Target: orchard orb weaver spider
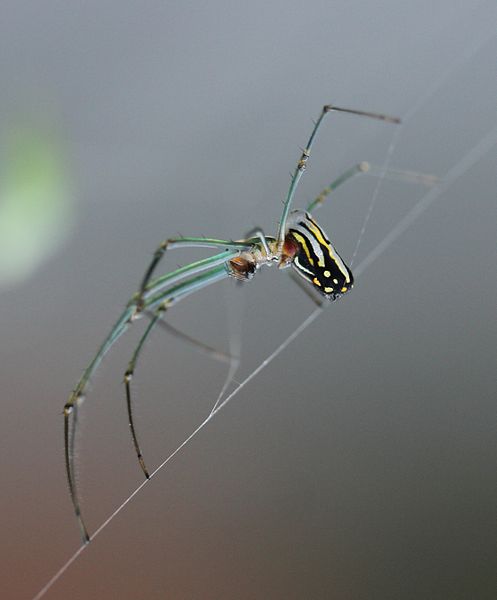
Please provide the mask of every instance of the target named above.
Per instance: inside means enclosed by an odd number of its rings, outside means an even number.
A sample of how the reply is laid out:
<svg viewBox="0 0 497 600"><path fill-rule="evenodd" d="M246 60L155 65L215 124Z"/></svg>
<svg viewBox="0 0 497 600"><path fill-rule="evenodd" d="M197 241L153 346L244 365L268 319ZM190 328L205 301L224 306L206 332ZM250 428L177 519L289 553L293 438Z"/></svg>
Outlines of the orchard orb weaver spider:
<svg viewBox="0 0 497 600"><path fill-rule="evenodd" d="M134 352L124 376L129 422L135 450L141 467L148 480L149 476L139 445L132 416L130 384L139 355L148 336L167 310L180 300L212 283L230 277L243 281L251 280L261 266L277 264L279 269L290 267L325 298L333 302L351 289L354 281L351 272L331 243L327 235L309 213L320 206L328 194L356 174L368 170L368 163L361 163L347 171L333 182L308 206L306 211L290 211L297 186L305 169L316 134L325 116L331 111L342 112L373 118L392 123L400 123L398 118L325 104L294 171L283 209L276 237L267 236L260 230L255 231L252 236L237 241L189 237L171 238L162 242L156 251L137 292L128 303L125 309L84 372L64 407L64 433L66 473L72 502L84 543L89 542L90 538L82 517L76 486L73 451L78 409L83 400L90 379L105 355L133 321L144 313L152 313L151 319ZM186 265L156 279L152 277L165 252L178 247L202 247L223 249L218 254Z"/></svg>

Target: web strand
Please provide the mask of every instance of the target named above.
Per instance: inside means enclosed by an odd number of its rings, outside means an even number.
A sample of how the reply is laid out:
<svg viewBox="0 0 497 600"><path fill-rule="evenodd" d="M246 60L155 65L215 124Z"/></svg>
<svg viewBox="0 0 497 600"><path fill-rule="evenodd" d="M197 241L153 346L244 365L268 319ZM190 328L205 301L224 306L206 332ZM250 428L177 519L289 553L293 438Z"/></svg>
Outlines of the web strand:
<svg viewBox="0 0 497 600"><path fill-rule="evenodd" d="M375 206L377 198L385 177L385 175L390 165L393 153L398 143L403 126L401 125L394 133L386 153L386 157L383 164L378 178L365 216L363 222L350 262L350 267L352 268L368 225Z"/></svg>
<svg viewBox="0 0 497 600"><path fill-rule="evenodd" d="M227 314L229 337L229 351L230 357L229 368L226 376L220 391L211 410L210 415L213 415L223 399L227 390L231 383L235 381L235 376L240 365L241 355L241 341L242 337L241 330L241 319L236 319L234 312L235 305L238 313L240 309L240 299L237 303L231 302L227 302L226 314Z"/></svg>
<svg viewBox="0 0 497 600"><path fill-rule="evenodd" d="M404 128L408 123L450 78L460 67L468 62L491 40L496 36L493 31L484 38L467 47L463 54L456 59L443 74L432 83L418 99L408 111L403 118L401 127L396 128L390 143L365 216L363 222L356 244L351 257L350 265L351 269L353 266L377 201L378 195L386 174L390 166L394 150L397 146ZM356 268L355 273L360 274Z"/></svg>

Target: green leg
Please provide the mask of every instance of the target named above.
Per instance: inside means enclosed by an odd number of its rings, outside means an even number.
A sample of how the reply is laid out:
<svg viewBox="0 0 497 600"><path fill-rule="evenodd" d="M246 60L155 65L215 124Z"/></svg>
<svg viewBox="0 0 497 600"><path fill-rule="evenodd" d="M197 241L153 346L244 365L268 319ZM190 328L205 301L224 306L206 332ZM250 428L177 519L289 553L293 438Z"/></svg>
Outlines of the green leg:
<svg viewBox="0 0 497 600"><path fill-rule="evenodd" d="M152 260L144 276L140 286L138 295L136 299L136 303L140 311L143 307L145 293L149 285L150 280L156 268L167 250L180 247L203 247L216 248L223 247L227 250L242 250L247 249L247 244L243 242L238 242L208 238L202 238L189 237L185 238L173 238L163 241L159 246L155 252Z"/></svg>
<svg viewBox="0 0 497 600"><path fill-rule="evenodd" d="M180 300L194 292L199 290L210 284L230 276L230 274L225 264L223 264L205 272L199 275L186 280L146 299L144 303L144 310L156 310L160 305L164 305L168 309Z"/></svg>
<svg viewBox="0 0 497 600"><path fill-rule="evenodd" d="M189 275L195 274L226 262L240 254L240 248L233 250L228 250L207 258L189 264L174 271L149 282L141 293L143 305L151 295L155 294L164 288L169 287ZM138 298L135 294L132 304L136 305ZM245 244L242 249L249 247Z"/></svg>
<svg viewBox="0 0 497 600"><path fill-rule="evenodd" d="M369 169L369 164L366 162L362 162L349 169L332 182L330 185L323 189L317 197L308 206L306 211L311 212L322 205L328 195L333 191L334 191L341 185L348 181L356 175L360 173L366 173Z"/></svg>
<svg viewBox="0 0 497 600"><path fill-rule="evenodd" d="M269 242L274 241L274 238L265 235L264 231L259 227L255 227L246 234L244 241L252 241L257 243L261 242L260 243L266 254L267 257L271 252L269 245Z"/></svg>
<svg viewBox="0 0 497 600"><path fill-rule="evenodd" d="M329 105L325 105L312 131L309 139L296 166L290 185L284 205L282 216L280 220L277 239L280 246L283 245L286 233L286 225L289 213L296 189L299 182L305 169L316 134L326 114L333 111L338 112L342 112L381 120L392 123L400 123L399 119L380 114L361 111Z"/></svg>
<svg viewBox="0 0 497 600"><path fill-rule="evenodd" d="M365 162L361 162L356 165L341 175L325 188L321 192L308 206L306 210L312 212L323 204L329 194L333 191L356 175L361 173L371 175L377 177L384 177L391 180L424 185L431 188L439 182L439 178L434 175L405 170L395 169L389 169L385 170Z"/></svg>
<svg viewBox="0 0 497 600"><path fill-rule="evenodd" d="M420 172L390 168L386 169L373 165L369 165L368 174L378 177L383 177L388 180L399 181L406 183L419 184L428 187L432 187L436 185L440 182L440 178L432 174L428 174Z"/></svg>
<svg viewBox="0 0 497 600"><path fill-rule="evenodd" d="M205 273L198 275L170 288L146 302L146 311L154 309L156 311L153 317L137 345L124 375L128 416L129 424L134 446L139 463L146 478L149 479L149 472L146 466L136 432L133 416L131 389L131 381L134 375L138 359L143 348L145 342L154 328L159 323L167 309L175 303L188 295L222 279L229 277L229 273L224 265L215 267Z"/></svg>
<svg viewBox="0 0 497 600"><path fill-rule="evenodd" d="M84 543L87 543L90 539L87 529L82 518L76 486L74 466L74 439L76 432L78 406L83 400L89 380L101 362L104 356L115 342L126 330L132 318L134 310L132 307L127 307L120 317L88 366L84 372L76 387L71 394L64 408L64 430L65 462L67 478L72 502L81 532Z"/></svg>
<svg viewBox="0 0 497 600"><path fill-rule="evenodd" d="M88 542L90 538L88 532L81 515L81 511L76 484L74 462L74 440L76 432L78 407L83 400L90 380L100 364L103 358L119 338L127 329L132 321L138 314L136 298L132 298L129 303L87 367L64 407L64 437L66 473L72 502L84 543ZM238 255L240 247L245 248L246 244L237 244L235 249L230 252L224 252L204 260L196 262L176 270L152 283L147 290L147 294L154 294L165 285L169 285L189 275L194 275L208 268L212 269L221 262L222 266L216 268L222 270L224 276L229 276L224 265L227 260ZM172 288L181 292L190 279ZM197 286L196 278L193 278ZM144 304L148 306L146 299Z"/></svg>

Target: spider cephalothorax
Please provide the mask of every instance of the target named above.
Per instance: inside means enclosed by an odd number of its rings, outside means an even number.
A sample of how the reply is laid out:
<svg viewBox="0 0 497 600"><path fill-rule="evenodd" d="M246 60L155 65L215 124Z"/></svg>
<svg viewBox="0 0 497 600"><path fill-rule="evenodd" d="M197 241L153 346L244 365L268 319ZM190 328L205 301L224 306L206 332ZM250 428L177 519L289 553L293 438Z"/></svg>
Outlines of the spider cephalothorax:
<svg viewBox="0 0 497 600"><path fill-rule="evenodd" d="M227 267L230 275L240 281L245 281L253 278L258 267L258 266L251 253L247 252L230 260Z"/></svg>

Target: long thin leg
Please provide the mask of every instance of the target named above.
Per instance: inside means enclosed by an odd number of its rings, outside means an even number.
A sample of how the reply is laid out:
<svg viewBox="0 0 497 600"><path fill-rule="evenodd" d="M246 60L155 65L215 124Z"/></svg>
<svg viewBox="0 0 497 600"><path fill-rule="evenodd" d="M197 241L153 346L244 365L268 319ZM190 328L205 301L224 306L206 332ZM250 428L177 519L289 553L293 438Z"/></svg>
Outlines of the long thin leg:
<svg viewBox="0 0 497 600"><path fill-rule="evenodd" d="M126 370L124 376L124 380L126 392L126 399L128 415L128 420L134 446L140 466L146 478L149 479L149 473L145 463L137 435L133 417L131 390L131 381L134 375L138 359L145 343L152 331L170 306L188 295L205 287L210 284L230 276L228 270L223 266L221 267L215 267L207 272L183 282L178 285L163 292L160 296L160 301L157 296L153 301L149 302L147 310L153 305L157 307L154 316L139 341Z"/></svg>
<svg viewBox="0 0 497 600"><path fill-rule="evenodd" d="M129 426L138 460L146 478L149 479L149 473L145 464L137 436L133 418L130 383L132 379L138 358L144 343L158 320L161 318L163 310L159 309L150 322L139 342L128 365L127 369L124 375Z"/></svg>
<svg viewBox="0 0 497 600"><path fill-rule="evenodd" d="M237 248L236 250L228 250L207 258L195 262L179 268L172 272L164 275L149 282L142 293L142 303L152 295L157 293L162 289L168 287L189 275L196 274L213 267L222 264L239 255L241 249ZM251 247L245 244L242 249ZM137 299L137 295L133 300L136 305Z"/></svg>
<svg viewBox="0 0 497 600"><path fill-rule="evenodd" d="M339 107L331 105L325 105L312 131L306 146L303 151L292 177L286 200L285 201L282 216L280 220L277 239L280 251L282 248L286 233L286 225L288 216L298 183L305 169L316 134L326 114L332 111L339 112L343 112L376 119L392 123L400 123L400 119L380 114Z"/></svg>
<svg viewBox="0 0 497 600"><path fill-rule="evenodd" d="M227 250L241 250L246 249L247 245L245 242L239 242L206 238L186 237L184 238L173 238L163 241L159 246L155 252L152 260L142 280L136 300L139 311L143 308L144 295L153 274L156 268L167 250L180 247L223 247Z"/></svg>
<svg viewBox="0 0 497 600"><path fill-rule="evenodd" d="M306 211L311 212L321 206L329 194L337 189L341 185L348 181L356 175L362 173L369 171L369 164L366 162L361 162L346 171L320 192L320 193L308 206Z"/></svg>
<svg viewBox="0 0 497 600"><path fill-rule="evenodd" d="M408 183L425 185L427 187L432 187L439 182L439 178L434 175L407 170L395 169L390 169L384 170L367 162L363 161L346 171L320 192L320 193L308 206L306 210L312 212L323 204L329 194L343 184L358 174L365 173L377 177L383 177L390 180Z"/></svg>
<svg viewBox="0 0 497 600"><path fill-rule="evenodd" d="M84 372L76 387L71 394L68 401L64 407L64 430L65 462L67 478L72 502L81 532L84 544L90 540L88 532L81 515L80 505L77 493L74 469L74 463L73 442L76 432L77 417L76 416L79 404L83 401L85 392L90 379L105 355L118 338L125 332L131 320L134 313L134 307L128 306L122 314Z"/></svg>
<svg viewBox="0 0 497 600"><path fill-rule="evenodd" d="M248 232L245 236L247 240L255 238L260 241L263 248L268 257L270 253L269 242L275 238L267 237L260 227L256 227Z"/></svg>
<svg viewBox="0 0 497 600"><path fill-rule="evenodd" d="M138 312L135 297L129 303L87 367L64 407L64 432L65 462L67 478L71 499L81 532L84 544L89 541L89 534L82 518L75 477L74 460L74 454L73 450L77 421L75 413L83 400L90 380L104 357L113 345L126 330ZM195 274L209 267L213 267L221 262L223 266L219 267L226 276L228 274L223 264L231 257L238 256L239 250L237 249L230 252L221 253L222 256L216 255L181 268L156 281L156 285L150 287L149 292L153 294L163 287L166 277L168 285L175 282L180 278ZM180 285L172 288L181 290L184 286Z"/></svg>
<svg viewBox="0 0 497 600"><path fill-rule="evenodd" d="M154 310L163 304L167 310L180 300L194 292L214 282L231 276L225 264L223 264L192 278L182 282L146 299L144 303L144 310Z"/></svg>
<svg viewBox="0 0 497 600"><path fill-rule="evenodd" d="M440 178L435 175L409 170L396 169L392 168L385 169L381 167L373 165L369 165L368 174L394 181L399 181L405 183L419 184L428 187L433 187L439 183L440 183Z"/></svg>

